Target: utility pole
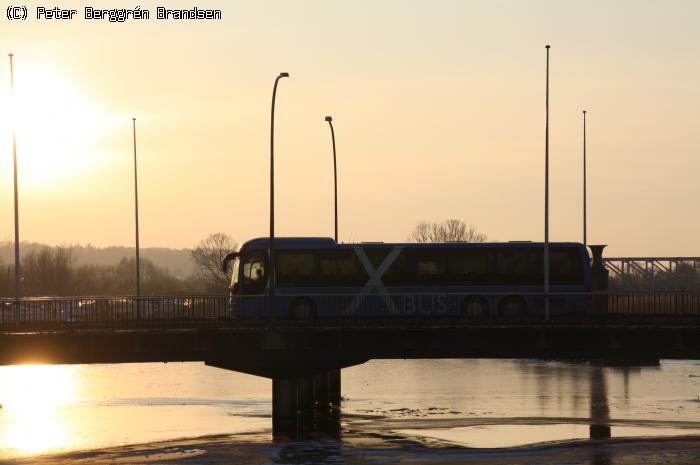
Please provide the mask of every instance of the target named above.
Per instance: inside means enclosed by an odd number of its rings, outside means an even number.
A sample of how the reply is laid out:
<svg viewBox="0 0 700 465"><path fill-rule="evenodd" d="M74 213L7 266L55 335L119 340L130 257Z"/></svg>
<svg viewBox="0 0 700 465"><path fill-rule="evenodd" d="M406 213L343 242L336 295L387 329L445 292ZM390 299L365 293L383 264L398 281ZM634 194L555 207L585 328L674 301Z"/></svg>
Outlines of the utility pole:
<svg viewBox="0 0 700 465"><path fill-rule="evenodd" d="M16 105L14 93L14 81L13 58L14 54L9 53L10 67L10 73L11 93L13 102L12 107L13 117L12 128L13 162L14 188L14 259L15 263L14 267L15 275L15 299L18 311L19 309L19 302L21 295L20 251L19 226L18 191L17 157L16 134L16 114L15 107Z"/></svg>
<svg viewBox="0 0 700 465"><path fill-rule="evenodd" d="M140 256L139 233L139 220L138 197L138 187L137 164L136 137L136 117L132 118L133 130L133 144L134 166L134 187L135 209L135 248L136 270L136 294L137 298L141 296L140 275Z"/></svg>
<svg viewBox="0 0 700 465"><path fill-rule="evenodd" d="M545 110L545 200L544 239L544 287L545 319L549 321L550 313L549 290L550 285L549 236L549 55L550 45L546 45L546 87Z"/></svg>

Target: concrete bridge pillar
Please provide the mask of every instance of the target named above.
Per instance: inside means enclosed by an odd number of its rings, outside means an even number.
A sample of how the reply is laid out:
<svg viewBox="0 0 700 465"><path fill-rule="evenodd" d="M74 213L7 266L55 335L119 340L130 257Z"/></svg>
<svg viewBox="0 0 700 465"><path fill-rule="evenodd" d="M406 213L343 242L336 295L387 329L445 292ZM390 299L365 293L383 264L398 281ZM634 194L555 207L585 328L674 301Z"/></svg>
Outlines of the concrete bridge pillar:
<svg viewBox="0 0 700 465"><path fill-rule="evenodd" d="M307 432L313 430L314 424L314 404L315 406L313 376L307 376L297 379L297 435L302 435Z"/></svg>
<svg viewBox="0 0 700 465"><path fill-rule="evenodd" d="M329 401L336 409L340 410L341 398L341 369L335 369L328 372L329 392Z"/></svg>
<svg viewBox="0 0 700 465"><path fill-rule="evenodd" d="M273 432L285 434L296 439L313 428L313 391L313 377L306 376L293 379L273 379L272 388L272 402Z"/></svg>
<svg viewBox="0 0 700 465"><path fill-rule="evenodd" d="M273 432L282 431L296 431L297 427L297 379L272 379L272 408Z"/></svg>
<svg viewBox="0 0 700 465"><path fill-rule="evenodd" d="M332 433L339 431L340 368L312 375L289 379L273 378L272 388L273 424L273 433L283 435L297 439L314 430Z"/></svg>
<svg viewBox="0 0 700 465"><path fill-rule="evenodd" d="M368 361L351 359L331 362L298 361L294 363L287 361L273 361L254 363L235 361L209 360L204 363L210 366L266 377L272 379L272 406L273 434L295 439L299 439L307 433L314 431L338 437L340 429L341 374L341 368L328 368L335 366L349 367Z"/></svg>
<svg viewBox="0 0 700 465"><path fill-rule="evenodd" d="M322 415L329 411L330 407L329 382L329 372L323 372L318 374L314 375L313 379L314 395L314 409L316 415Z"/></svg>

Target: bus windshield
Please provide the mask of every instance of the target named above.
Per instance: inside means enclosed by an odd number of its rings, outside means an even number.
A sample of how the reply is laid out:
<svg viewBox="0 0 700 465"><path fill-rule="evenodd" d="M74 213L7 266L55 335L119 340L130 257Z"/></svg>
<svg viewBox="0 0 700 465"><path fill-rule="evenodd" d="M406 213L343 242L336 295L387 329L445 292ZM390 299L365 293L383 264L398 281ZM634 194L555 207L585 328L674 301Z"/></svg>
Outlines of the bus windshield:
<svg viewBox="0 0 700 465"><path fill-rule="evenodd" d="M235 257L232 261L231 270L231 284L230 286L232 290L238 283L239 281L239 267L240 261L239 257Z"/></svg>

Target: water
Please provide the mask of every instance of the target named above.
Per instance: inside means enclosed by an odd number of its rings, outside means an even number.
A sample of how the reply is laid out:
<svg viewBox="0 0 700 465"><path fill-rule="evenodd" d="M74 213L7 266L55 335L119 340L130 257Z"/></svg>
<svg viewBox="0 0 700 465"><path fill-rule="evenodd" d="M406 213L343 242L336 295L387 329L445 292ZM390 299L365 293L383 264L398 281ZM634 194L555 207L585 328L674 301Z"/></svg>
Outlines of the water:
<svg viewBox="0 0 700 465"><path fill-rule="evenodd" d="M134 454L133 448L119 451L121 446L150 443L150 451L182 458L226 447L226 454L250 455L253 463L267 461L264 457L325 451L328 456L351 454L358 462L417 455L426 461L445 461L447 452L459 455L464 449L501 451L560 441L587 441L590 425L610 424L612 437L673 437L700 435L700 362L690 361L663 361L659 367L631 368L603 368L582 364L525 360L391 360L373 362L343 370L343 411L341 441L329 440L282 445L271 441L271 382L266 379L222 370L195 363L0 367L0 460L29 459L42 455L99 449ZM644 445L638 445L624 453L642 453ZM557 449L562 457L568 454L565 449ZM203 438L182 442L181 438Z"/></svg>

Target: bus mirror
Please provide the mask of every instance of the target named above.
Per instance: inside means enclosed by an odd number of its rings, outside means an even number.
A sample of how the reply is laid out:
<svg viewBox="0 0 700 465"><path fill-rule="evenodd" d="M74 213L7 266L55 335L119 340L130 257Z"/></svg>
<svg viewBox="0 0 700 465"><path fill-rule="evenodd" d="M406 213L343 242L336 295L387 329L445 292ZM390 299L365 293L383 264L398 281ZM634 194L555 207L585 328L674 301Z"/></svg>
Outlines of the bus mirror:
<svg viewBox="0 0 700 465"><path fill-rule="evenodd" d="M225 274L229 272L228 266L231 261L239 256L239 252L232 252L227 255L223 260L222 265L222 270Z"/></svg>

